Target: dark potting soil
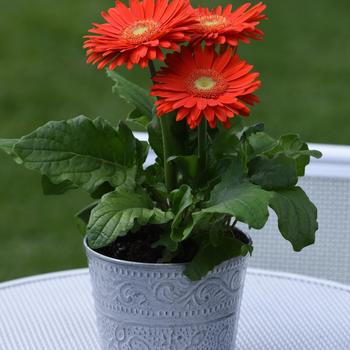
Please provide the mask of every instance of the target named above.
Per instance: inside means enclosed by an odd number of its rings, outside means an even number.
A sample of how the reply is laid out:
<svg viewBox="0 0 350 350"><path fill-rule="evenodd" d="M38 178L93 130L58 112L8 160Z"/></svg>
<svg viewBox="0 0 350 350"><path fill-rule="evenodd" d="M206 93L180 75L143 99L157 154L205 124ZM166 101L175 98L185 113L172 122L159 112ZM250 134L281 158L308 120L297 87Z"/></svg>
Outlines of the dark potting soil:
<svg viewBox="0 0 350 350"><path fill-rule="evenodd" d="M159 239L161 232L159 227L155 225L150 225L144 226L137 232L135 233L129 232L125 237L119 237L116 241L109 245L96 251L102 254L116 259L136 262L151 263L157 263L161 258L163 249L162 247L152 248L152 245Z"/></svg>
<svg viewBox="0 0 350 350"><path fill-rule="evenodd" d="M160 237L163 232L160 226L156 225L148 225L140 228L140 230L135 233L128 233L125 237L120 237L113 243L103 248L97 250L98 253L116 259L135 262L150 263L162 263L163 247L152 248L153 243L159 240ZM189 238L180 245L176 256L170 261L173 263L185 263L191 261L197 252L198 248L197 243ZM235 228L232 233L238 239L245 243L249 243L249 239L246 235L236 228Z"/></svg>

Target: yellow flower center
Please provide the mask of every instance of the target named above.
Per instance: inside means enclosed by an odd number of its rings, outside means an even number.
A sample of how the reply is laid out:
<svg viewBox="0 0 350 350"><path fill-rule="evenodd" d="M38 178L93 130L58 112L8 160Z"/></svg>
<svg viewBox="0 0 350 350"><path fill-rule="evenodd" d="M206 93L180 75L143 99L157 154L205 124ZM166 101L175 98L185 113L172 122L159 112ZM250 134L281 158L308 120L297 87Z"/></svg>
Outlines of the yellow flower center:
<svg viewBox="0 0 350 350"><path fill-rule="evenodd" d="M206 16L202 16L198 18L200 28L205 32L209 32L207 31L213 32L224 29L229 23L226 17L219 15L210 15Z"/></svg>
<svg viewBox="0 0 350 350"><path fill-rule="evenodd" d="M122 36L123 39L135 44L139 44L151 40L154 35L158 32L159 27L158 23L152 20L141 20L133 23L124 29Z"/></svg>
<svg viewBox="0 0 350 350"><path fill-rule="evenodd" d="M215 98L222 94L227 89L227 83L225 79L216 71L212 69L199 69L190 74L186 81L186 85L189 92L195 96L205 98Z"/></svg>
<svg viewBox="0 0 350 350"><path fill-rule="evenodd" d="M150 29L146 26L137 26L139 27L135 27L132 32L135 36L138 36L143 34L149 30Z"/></svg>
<svg viewBox="0 0 350 350"><path fill-rule="evenodd" d="M210 90L214 88L216 84L216 81L211 77L207 76L203 76L195 80L194 83L195 87L200 90L204 90L206 91Z"/></svg>

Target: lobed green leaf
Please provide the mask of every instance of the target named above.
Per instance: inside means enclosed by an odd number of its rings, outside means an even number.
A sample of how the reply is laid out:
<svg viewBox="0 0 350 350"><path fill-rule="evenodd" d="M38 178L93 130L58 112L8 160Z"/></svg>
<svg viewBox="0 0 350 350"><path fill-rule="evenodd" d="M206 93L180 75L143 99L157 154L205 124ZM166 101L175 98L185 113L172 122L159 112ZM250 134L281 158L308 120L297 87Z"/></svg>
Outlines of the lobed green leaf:
<svg viewBox="0 0 350 350"><path fill-rule="evenodd" d="M186 266L185 273L187 277L194 281L198 281L203 277L216 266L226 261L235 257L242 256L246 255L248 252L252 252L252 246L241 242L233 237L226 236L222 236L217 242L215 247L209 242L204 242L200 248L198 252L192 261Z"/></svg>
<svg viewBox="0 0 350 350"><path fill-rule="evenodd" d="M322 157L322 153L318 151L313 150L309 150L308 144L300 140L300 136L296 134L288 134L280 137L277 146L268 153L274 155L278 153L283 153L289 157L296 159L297 171L297 176L305 176L305 170L306 166L310 163L310 157L320 158Z"/></svg>
<svg viewBox="0 0 350 350"><path fill-rule="evenodd" d="M18 143L19 139L0 139L0 150L2 150L9 155L19 164L23 163L16 153L14 149L15 145Z"/></svg>
<svg viewBox="0 0 350 350"><path fill-rule="evenodd" d="M248 182L243 182L227 186L221 183L215 187L206 208L202 210L203 213L224 214L234 217L239 221L248 224L251 228L260 229L265 226L269 215L268 210L268 204L272 196L270 192L266 191L255 185Z"/></svg>
<svg viewBox="0 0 350 350"><path fill-rule="evenodd" d="M171 239L177 242L181 241L183 237L183 232L186 226L186 217L187 211L194 203L194 197L191 188L187 185L182 185L179 189L172 191L170 195L170 202L172 210L175 215L174 219L171 226Z"/></svg>
<svg viewBox="0 0 350 350"><path fill-rule="evenodd" d="M278 223L279 229L284 238L290 241L295 251L300 251L305 247L314 243L315 241L315 234L318 228L317 217L317 209L300 187L295 187L295 188L287 190L276 191L270 201L270 207L274 210L278 217Z"/></svg>
<svg viewBox="0 0 350 350"><path fill-rule="evenodd" d="M142 190L131 190L125 187L121 186L114 191L103 196L99 204L92 210L90 219L87 228L87 235L89 244L91 248L96 249L109 245L119 237L125 235L134 228L148 224L163 224L172 220L174 216L171 212L165 212L155 207L147 193Z"/></svg>
<svg viewBox="0 0 350 350"><path fill-rule="evenodd" d="M269 215L268 208L269 202L272 197L272 193L266 191L259 186L252 184L245 178L241 162L239 158L235 158L227 168L219 183L214 188L211 193L210 198L203 206L203 208L193 213L191 219L186 225L182 232L182 236L176 236L177 240L183 240L187 238L194 232L206 227L206 231L213 227L220 228L226 217L233 217L237 220L257 229L261 229L266 223Z"/></svg>
<svg viewBox="0 0 350 350"><path fill-rule="evenodd" d="M11 155L13 151L13 149L15 145L18 141L18 139L0 139L0 149L1 149L8 154Z"/></svg>
<svg viewBox="0 0 350 350"><path fill-rule="evenodd" d="M236 218L238 221L243 222L254 228L259 229L265 225L268 218L268 204L272 194L259 187L249 182L244 177L244 171L243 166L239 158L235 158L227 169L222 178L221 182L216 185L211 193L210 198L205 207L202 211L203 213L222 214L230 215Z"/></svg>
<svg viewBox="0 0 350 350"><path fill-rule="evenodd" d="M150 122L150 120L149 116L146 116L137 109L135 109L131 112L130 112L126 120L127 123L132 127L134 126L141 129L145 131L147 130L147 127Z"/></svg>
<svg viewBox="0 0 350 350"><path fill-rule="evenodd" d="M152 248L163 247L165 247L167 251L172 253L176 252L179 246L178 242L174 241L169 233L164 233L160 238L160 239L153 244L152 243Z"/></svg>
<svg viewBox="0 0 350 350"><path fill-rule="evenodd" d="M89 205L78 212L75 216L79 230L81 233L81 234L85 236L86 234L86 228L90 218L91 212L96 206L97 206L98 202L96 202L89 204Z"/></svg>
<svg viewBox="0 0 350 350"><path fill-rule="evenodd" d="M288 188L293 187L297 184L298 180L297 171L297 167L295 159L287 157L284 153L278 153L275 157L271 159L264 156L257 157L250 161L248 165L249 169L250 181L257 185L258 185L267 190L285 189Z"/></svg>
<svg viewBox="0 0 350 350"><path fill-rule="evenodd" d="M265 128L264 124L263 123L260 123L253 125L242 128L244 129L238 133L239 138L243 141L247 140L250 136L260 132L263 132Z"/></svg>
<svg viewBox="0 0 350 350"><path fill-rule="evenodd" d="M248 141L253 150L253 154L256 155L260 155L270 151L277 146L277 141L264 132L259 132L253 134L249 136Z"/></svg>
<svg viewBox="0 0 350 350"><path fill-rule="evenodd" d="M58 121L50 122L28 135L21 138L14 146L15 152L27 168L38 171L49 179L52 184L63 187L80 187L91 193L97 190L99 186L107 182L113 187L119 186L131 178L135 178L138 169L142 166L141 162L145 158L138 141L133 135L131 130L122 122L116 130L106 121L100 118L94 120L81 116L67 121ZM73 186L68 186L69 181Z"/></svg>

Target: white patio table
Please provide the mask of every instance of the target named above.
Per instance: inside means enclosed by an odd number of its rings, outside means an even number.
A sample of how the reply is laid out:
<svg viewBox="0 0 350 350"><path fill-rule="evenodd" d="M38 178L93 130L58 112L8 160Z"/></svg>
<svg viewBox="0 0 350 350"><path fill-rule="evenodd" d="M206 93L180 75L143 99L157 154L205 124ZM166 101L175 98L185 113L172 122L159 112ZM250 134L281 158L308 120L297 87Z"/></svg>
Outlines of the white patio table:
<svg viewBox="0 0 350 350"><path fill-rule="evenodd" d="M335 283L296 275L249 268L246 281L237 342L237 350L350 350L350 287ZM99 350L94 320L93 304L88 272L85 268L31 277L0 284L0 350Z"/></svg>

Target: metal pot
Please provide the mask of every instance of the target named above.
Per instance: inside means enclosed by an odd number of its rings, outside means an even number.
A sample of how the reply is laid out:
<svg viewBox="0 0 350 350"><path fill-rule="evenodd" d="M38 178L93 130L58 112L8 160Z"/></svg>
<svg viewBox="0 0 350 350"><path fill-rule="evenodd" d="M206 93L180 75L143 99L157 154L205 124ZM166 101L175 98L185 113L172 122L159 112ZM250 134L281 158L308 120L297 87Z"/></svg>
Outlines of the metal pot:
<svg viewBox="0 0 350 350"><path fill-rule="evenodd" d="M85 247L88 259L96 311L101 348L107 350L234 350L237 330L239 313L247 262L247 257L235 258L218 266L199 282L192 282L184 274L185 264L159 264L137 263L113 259L100 254L89 248L85 239Z"/></svg>

